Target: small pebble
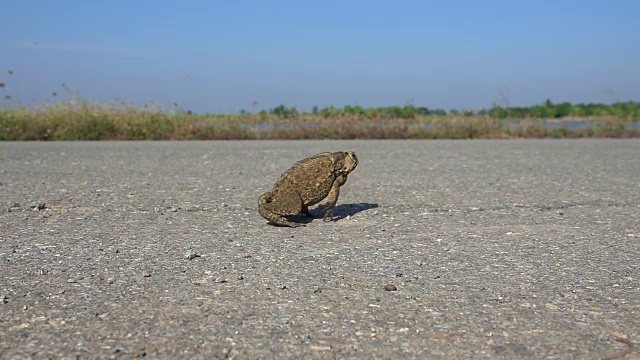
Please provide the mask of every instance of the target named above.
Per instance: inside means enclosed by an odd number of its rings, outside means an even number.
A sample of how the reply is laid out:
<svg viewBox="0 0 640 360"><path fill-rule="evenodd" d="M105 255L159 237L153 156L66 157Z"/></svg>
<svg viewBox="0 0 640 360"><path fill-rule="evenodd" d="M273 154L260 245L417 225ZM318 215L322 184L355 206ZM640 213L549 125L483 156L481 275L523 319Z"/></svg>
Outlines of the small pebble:
<svg viewBox="0 0 640 360"><path fill-rule="evenodd" d="M386 286L385 284L384 290L387 291L396 291L397 289L397 287L393 284L387 284Z"/></svg>
<svg viewBox="0 0 640 360"><path fill-rule="evenodd" d="M394 275L397 277L403 277L403 273L399 272Z"/></svg>
<svg viewBox="0 0 640 360"><path fill-rule="evenodd" d="M190 249L184 254L184 258L187 260L192 260L196 258L200 257L202 256L194 251L195 250Z"/></svg>
<svg viewBox="0 0 640 360"><path fill-rule="evenodd" d="M217 283L227 283L228 281L228 280L222 277L216 277L214 281Z"/></svg>
<svg viewBox="0 0 640 360"><path fill-rule="evenodd" d="M243 280L244 279L244 275L242 274L241 274L237 276L238 281L239 280Z"/></svg>
<svg viewBox="0 0 640 360"><path fill-rule="evenodd" d="M321 293L322 291L322 289L318 286L314 286L313 291L313 293Z"/></svg>
<svg viewBox="0 0 640 360"><path fill-rule="evenodd" d="M150 277L151 275L151 274L147 272L143 272L142 276L146 278L146 277Z"/></svg>
<svg viewBox="0 0 640 360"><path fill-rule="evenodd" d="M300 342L305 343L309 342L311 338L311 336L309 335L304 335L299 337L300 341Z"/></svg>
<svg viewBox="0 0 640 360"><path fill-rule="evenodd" d="M135 354L134 352L133 356L134 358L145 357L146 355L146 351L143 349L138 350Z"/></svg>

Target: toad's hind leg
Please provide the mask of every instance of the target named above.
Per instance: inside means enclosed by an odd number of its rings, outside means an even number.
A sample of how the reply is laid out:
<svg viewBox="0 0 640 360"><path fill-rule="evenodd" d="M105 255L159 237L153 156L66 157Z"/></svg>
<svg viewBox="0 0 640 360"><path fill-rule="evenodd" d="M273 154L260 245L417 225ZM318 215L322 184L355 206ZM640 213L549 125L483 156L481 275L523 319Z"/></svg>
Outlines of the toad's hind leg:
<svg viewBox="0 0 640 360"><path fill-rule="evenodd" d="M272 223L277 225L294 227L303 226L305 224L291 222L284 217L285 216L298 215L302 209L302 201L299 195L294 192L282 192L277 196L273 196L273 193L268 192L260 196L258 211L261 216Z"/></svg>

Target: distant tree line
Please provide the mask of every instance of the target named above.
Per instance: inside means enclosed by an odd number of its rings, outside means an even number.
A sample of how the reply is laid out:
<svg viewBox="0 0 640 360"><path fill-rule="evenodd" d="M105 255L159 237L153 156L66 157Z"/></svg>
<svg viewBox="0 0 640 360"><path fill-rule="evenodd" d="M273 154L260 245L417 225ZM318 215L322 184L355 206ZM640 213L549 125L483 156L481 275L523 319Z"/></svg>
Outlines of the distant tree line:
<svg viewBox="0 0 640 360"><path fill-rule="evenodd" d="M279 105L269 110L264 110L259 113L265 115L270 114L285 119L294 118L302 114L311 114L327 118L344 117L360 117L366 119L411 119L421 116L436 115L445 116L453 111L448 112L442 109L432 110L425 107L417 107L413 105L381 107L362 107L358 105L352 106L347 105L341 108L330 106L320 109L315 105L310 112L299 112L296 107L287 107L284 105Z"/></svg>
<svg viewBox="0 0 640 360"><path fill-rule="evenodd" d="M553 118L576 117L595 117L610 116L620 118L631 118L636 119L640 118L640 102L619 102L611 104L591 103L585 104L581 103L575 105L568 102L554 103L547 98L546 103L529 107L505 107L495 106L489 110L488 115L494 118L502 119L507 118Z"/></svg>
<svg viewBox="0 0 640 360"><path fill-rule="evenodd" d="M301 112L295 107L288 107L284 105L280 105L268 110L264 110L259 113L265 116L269 114L284 119L292 119L304 114L311 114L327 118L346 117L357 117L365 119L413 119L419 117L436 116L485 116L497 119L553 118L578 117L601 117L610 116L618 118L633 119L640 119L640 102L620 102L609 104L593 103L581 104L572 104L568 102L555 103L548 99L545 103L528 107L504 107L496 105L490 109L464 110L455 110L433 109L411 105L380 107L345 106L341 108L330 106L320 109L315 105L310 112ZM242 114L247 113L243 109Z"/></svg>

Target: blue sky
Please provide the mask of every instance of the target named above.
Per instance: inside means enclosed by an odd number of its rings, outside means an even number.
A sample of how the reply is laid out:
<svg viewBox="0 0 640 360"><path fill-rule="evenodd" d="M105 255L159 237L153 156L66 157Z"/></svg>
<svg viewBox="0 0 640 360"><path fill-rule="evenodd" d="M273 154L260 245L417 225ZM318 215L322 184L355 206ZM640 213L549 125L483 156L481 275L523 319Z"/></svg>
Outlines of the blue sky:
<svg viewBox="0 0 640 360"><path fill-rule="evenodd" d="M361 1L116 1L18 1L4 2L0 16L0 80L15 102L30 105L52 100L52 91L67 97L60 84L65 83L82 98L100 101L123 100L141 105L152 101L166 108L175 102L182 108L200 112L222 112L255 111L283 104L303 110L332 105L390 106L409 103L430 108L471 109L499 105L526 106L541 103L550 98L556 102L591 102L640 101L640 0L589 1Z"/></svg>

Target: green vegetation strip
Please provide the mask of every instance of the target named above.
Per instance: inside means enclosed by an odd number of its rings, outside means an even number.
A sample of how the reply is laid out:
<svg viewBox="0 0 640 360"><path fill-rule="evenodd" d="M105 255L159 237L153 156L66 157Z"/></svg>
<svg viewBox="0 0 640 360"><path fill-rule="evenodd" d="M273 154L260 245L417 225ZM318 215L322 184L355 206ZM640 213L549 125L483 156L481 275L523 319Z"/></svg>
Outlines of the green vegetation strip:
<svg viewBox="0 0 640 360"><path fill-rule="evenodd" d="M85 101L64 101L60 103L32 108L0 105L0 140L148 140L277 139L427 139L589 137L640 137L640 103L630 102L610 104L553 104L550 100L544 104L526 108L496 106L489 110L467 111L443 111L411 106L375 108L363 108L358 106L316 108L307 113L299 113L296 108L281 106L255 114L195 114L179 110L143 109L123 103L97 103ZM574 126L576 117L580 120L580 126Z"/></svg>

